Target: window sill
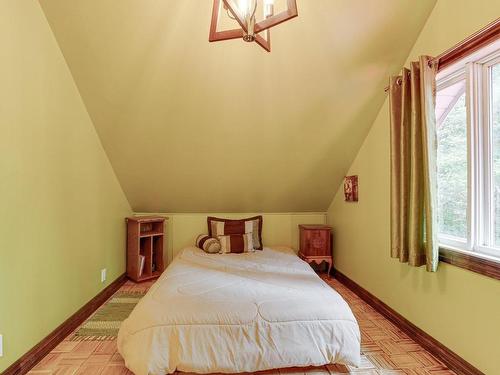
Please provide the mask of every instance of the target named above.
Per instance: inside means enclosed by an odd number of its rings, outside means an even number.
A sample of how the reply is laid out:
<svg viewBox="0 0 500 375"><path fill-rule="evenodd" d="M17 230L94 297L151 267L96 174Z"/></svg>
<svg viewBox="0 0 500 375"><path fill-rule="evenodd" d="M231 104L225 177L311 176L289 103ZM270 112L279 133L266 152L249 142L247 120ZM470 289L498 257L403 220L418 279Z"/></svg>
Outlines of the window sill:
<svg viewBox="0 0 500 375"><path fill-rule="evenodd" d="M453 249L446 247L440 246L439 251L439 260L446 263L462 268L478 273L485 276L500 280L500 260L494 260L489 257L481 255L477 255L471 252Z"/></svg>

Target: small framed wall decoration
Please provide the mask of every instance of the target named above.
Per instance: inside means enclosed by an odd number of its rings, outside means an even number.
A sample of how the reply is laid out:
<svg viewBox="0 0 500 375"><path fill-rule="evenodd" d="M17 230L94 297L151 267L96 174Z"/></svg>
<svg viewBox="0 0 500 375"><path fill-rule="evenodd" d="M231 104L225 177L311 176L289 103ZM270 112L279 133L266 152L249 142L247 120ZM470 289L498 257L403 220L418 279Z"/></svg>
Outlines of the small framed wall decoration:
<svg viewBox="0 0 500 375"><path fill-rule="evenodd" d="M350 202L357 202L358 200L358 177L357 175L354 175L350 176L345 176L344 183L344 189L345 201Z"/></svg>

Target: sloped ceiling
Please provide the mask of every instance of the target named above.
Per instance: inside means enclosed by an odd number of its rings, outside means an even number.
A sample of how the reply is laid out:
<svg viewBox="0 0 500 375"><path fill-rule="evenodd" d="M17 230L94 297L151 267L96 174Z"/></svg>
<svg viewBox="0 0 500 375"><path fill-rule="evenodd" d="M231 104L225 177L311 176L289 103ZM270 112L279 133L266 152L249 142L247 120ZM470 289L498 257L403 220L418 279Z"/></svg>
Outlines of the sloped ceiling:
<svg viewBox="0 0 500 375"><path fill-rule="evenodd" d="M299 17L278 26L272 30L272 53L267 53L257 46L237 40L208 44L208 35L212 2L207 0L40 0L41 4L65 57L113 167L134 210L158 212L257 212L325 211L384 99L383 89L389 75L399 70L434 4L435 0L298 0Z"/></svg>

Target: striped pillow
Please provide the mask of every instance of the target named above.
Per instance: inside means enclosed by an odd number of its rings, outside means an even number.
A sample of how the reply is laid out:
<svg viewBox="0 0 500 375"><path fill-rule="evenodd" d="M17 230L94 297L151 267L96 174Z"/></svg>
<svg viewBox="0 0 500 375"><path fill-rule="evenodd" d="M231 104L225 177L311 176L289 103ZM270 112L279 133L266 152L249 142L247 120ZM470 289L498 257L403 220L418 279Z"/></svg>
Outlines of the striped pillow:
<svg viewBox="0 0 500 375"><path fill-rule="evenodd" d="M244 234L235 234L219 236L218 237L220 244L222 254L227 253L244 253L254 251L253 241L253 237L252 233L248 233Z"/></svg>
<svg viewBox="0 0 500 375"><path fill-rule="evenodd" d="M211 237L205 234L200 234L196 239L196 247L197 247L204 250L205 252L214 254L215 253L219 253L221 249L220 241L216 238Z"/></svg>
<svg viewBox="0 0 500 375"><path fill-rule="evenodd" d="M263 220L261 215L239 220L230 219L226 219L214 217L207 217L207 220L209 236L216 237L227 235L252 233L253 239L253 246L255 250L263 250L262 239L262 224Z"/></svg>

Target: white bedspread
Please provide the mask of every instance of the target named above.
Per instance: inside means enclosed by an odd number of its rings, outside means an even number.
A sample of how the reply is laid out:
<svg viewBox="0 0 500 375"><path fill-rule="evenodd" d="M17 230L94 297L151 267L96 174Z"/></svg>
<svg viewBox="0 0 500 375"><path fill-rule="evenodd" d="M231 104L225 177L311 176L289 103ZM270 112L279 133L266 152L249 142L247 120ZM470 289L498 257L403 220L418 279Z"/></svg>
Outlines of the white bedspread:
<svg viewBox="0 0 500 375"><path fill-rule="evenodd" d="M254 253L238 254L212 255L195 248L185 248L175 259L121 326L118 337L118 348L128 368L137 375L162 375L176 370L201 373L220 372L227 373L252 372L274 368L340 363L358 366L360 358L360 334L358 325L349 307L340 295L325 283L301 260L290 250L265 249Z"/></svg>

